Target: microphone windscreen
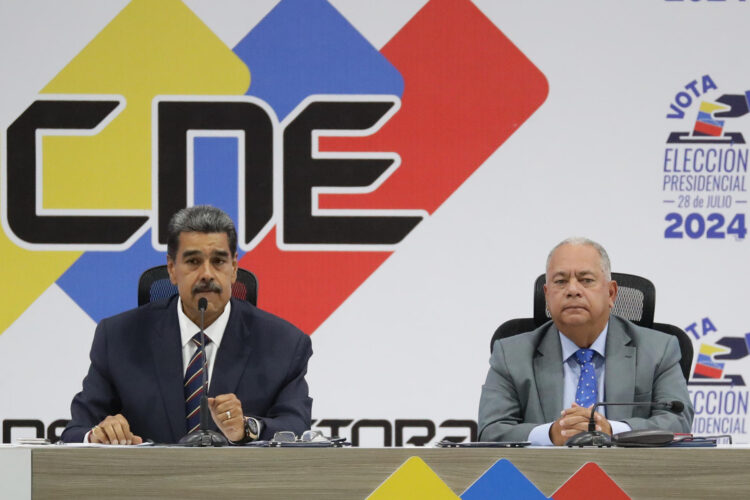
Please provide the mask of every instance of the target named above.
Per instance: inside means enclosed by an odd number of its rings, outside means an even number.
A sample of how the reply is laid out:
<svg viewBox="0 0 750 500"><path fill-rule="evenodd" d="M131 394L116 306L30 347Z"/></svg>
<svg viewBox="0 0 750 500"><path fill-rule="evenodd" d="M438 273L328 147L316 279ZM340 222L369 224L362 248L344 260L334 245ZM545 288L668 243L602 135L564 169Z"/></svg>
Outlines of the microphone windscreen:
<svg viewBox="0 0 750 500"><path fill-rule="evenodd" d="M671 402L671 411L678 413L682 412L684 408L684 403L676 400Z"/></svg>
<svg viewBox="0 0 750 500"><path fill-rule="evenodd" d="M207 308L207 300L205 297L201 297L198 302L198 309L202 311L205 311Z"/></svg>

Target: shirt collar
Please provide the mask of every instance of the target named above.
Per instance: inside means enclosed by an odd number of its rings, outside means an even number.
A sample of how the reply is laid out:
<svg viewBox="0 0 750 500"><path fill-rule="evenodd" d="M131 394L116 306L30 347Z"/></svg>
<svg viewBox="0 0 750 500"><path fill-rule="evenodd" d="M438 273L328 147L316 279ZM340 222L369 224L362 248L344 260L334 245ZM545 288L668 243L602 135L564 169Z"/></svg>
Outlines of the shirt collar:
<svg viewBox="0 0 750 500"><path fill-rule="evenodd" d="M231 309L231 299L226 305L221 315L209 326L204 329L205 333L217 347L220 345L227 325ZM180 329L181 345L184 346L189 342L194 335L200 331L200 327L191 321L183 311L181 298L178 296L177 311Z"/></svg>
<svg viewBox="0 0 750 500"><path fill-rule="evenodd" d="M576 344L561 332L558 330L562 348L562 361L565 362L572 357L579 348ZM603 358L605 358L606 343L606 339L608 331L608 321L603 330L596 339L589 349L593 350Z"/></svg>

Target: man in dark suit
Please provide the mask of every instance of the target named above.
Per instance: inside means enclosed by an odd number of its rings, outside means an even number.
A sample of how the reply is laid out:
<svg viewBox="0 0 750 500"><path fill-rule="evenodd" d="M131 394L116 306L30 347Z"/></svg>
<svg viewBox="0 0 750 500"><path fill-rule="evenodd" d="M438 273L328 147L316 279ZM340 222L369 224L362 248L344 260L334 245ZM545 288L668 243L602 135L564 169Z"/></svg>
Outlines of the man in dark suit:
<svg viewBox="0 0 750 500"><path fill-rule="evenodd" d="M652 428L690 433L693 410L679 363L681 356L676 337L642 327L610 314L617 294L617 283L611 280L609 256L601 245L583 238L569 238L558 245L549 253L544 290L551 321L531 332L496 341L490 361L490 367L481 395L479 413L479 439L485 441L503 440L516 441L528 440L537 445L563 445L567 439L587 429L591 406L598 401L627 402L667 402L678 400L684 404L684 410L678 414L643 406L614 406L595 413L597 430L610 434L631 430Z"/></svg>
<svg viewBox="0 0 750 500"><path fill-rule="evenodd" d="M191 362L202 355L192 338L200 329L199 299L208 299L203 321L207 337L206 356L208 361L209 397L208 401L214 428L224 434L231 442L242 443L257 439L270 439L276 431L289 430L299 434L310 427L311 403L305 378L308 360L312 353L310 338L291 324L246 302L231 298L231 286L237 274L237 237L233 223L227 214L211 206L196 206L181 210L170 220L167 262L170 279L178 287L179 295L168 300L157 302L102 320L96 329L90 355L91 365L80 392L74 397L71 407L72 419L62 434L62 441L114 444L137 444L148 438L158 443L174 443L194 428L195 415L189 415L185 389Z"/></svg>

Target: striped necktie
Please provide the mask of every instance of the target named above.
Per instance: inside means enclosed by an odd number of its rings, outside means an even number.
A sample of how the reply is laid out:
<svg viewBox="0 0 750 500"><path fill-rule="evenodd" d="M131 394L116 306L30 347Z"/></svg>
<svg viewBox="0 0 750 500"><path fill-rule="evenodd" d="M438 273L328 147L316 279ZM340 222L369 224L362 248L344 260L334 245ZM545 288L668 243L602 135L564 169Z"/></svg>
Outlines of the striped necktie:
<svg viewBox="0 0 750 500"><path fill-rule="evenodd" d="M204 349L201 349L200 331L191 338L191 342L196 346L196 350L189 362L185 375L184 382L184 388L186 419L186 428L188 433L192 432L198 429L200 425L200 402L203 390ZM204 335L206 346L211 342L209 337Z"/></svg>
<svg viewBox="0 0 750 500"><path fill-rule="evenodd" d="M576 393L576 403L587 408L593 406L597 401L597 383L594 363L593 358L595 352L591 349L580 349L575 352L575 358L581 369L579 380Z"/></svg>

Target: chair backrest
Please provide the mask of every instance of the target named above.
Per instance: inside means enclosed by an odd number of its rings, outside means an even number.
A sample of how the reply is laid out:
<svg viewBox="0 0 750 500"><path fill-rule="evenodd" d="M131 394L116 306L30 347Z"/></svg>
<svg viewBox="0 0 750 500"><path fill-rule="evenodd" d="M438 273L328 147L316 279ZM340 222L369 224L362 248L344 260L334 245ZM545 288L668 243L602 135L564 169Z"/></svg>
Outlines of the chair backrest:
<svg viewBox="0 0 750 500"><path fill-rule="evenodd" d="M681 358L680 363L683 374L686 380L689 380L693 362L694 351L692 341L686 332L680 328L674 325L663 323L653 323L652 329L675 336L678 341L681 353Z"/></svg>
<svg viewBox="0 0 750 500"><path fill-rule="evenodd" d="M177 286L172 284L170 281L166 265L160 265L149 269L143 272L139 280L138 289L138 304L139 306L155 301L168 298L178 293ZM251 272L245 269L238 268L236 281L232 286L232 297L236 298L240 300L245 300L255 305L257 304L258 285L256 276Z"/></svg>
<svg viewBox="0 0 750 500"><path fill-rule="evenodd" d="M640 326L657 330L677 337L682 356L680 364L685 380L689 379L693 358L693 345L689 337L683 330L676 326L664 323L654 323L655 299L655 288L652 282L646 278L629 274L612 272L612 277L618 284L618 294L611 313L627 319ZM547 277L543 274L536 279L534 287L534 318L517 318L506 321L497 328L492 337L490 345L491 353L494 346L495 340L534 330L551 319L547 311L543 288Z"/></svg>

